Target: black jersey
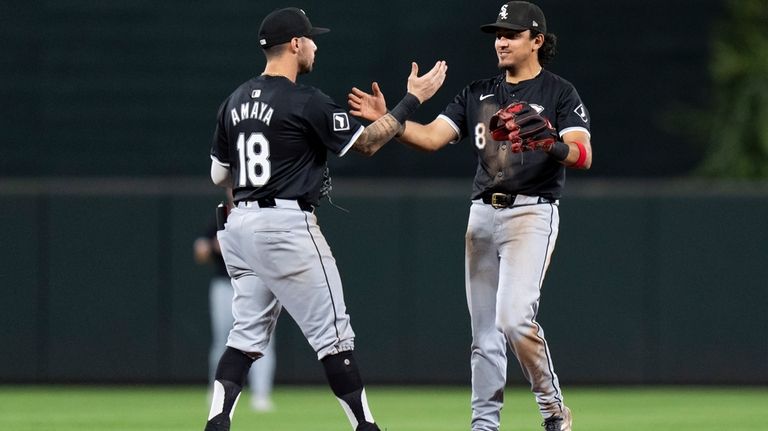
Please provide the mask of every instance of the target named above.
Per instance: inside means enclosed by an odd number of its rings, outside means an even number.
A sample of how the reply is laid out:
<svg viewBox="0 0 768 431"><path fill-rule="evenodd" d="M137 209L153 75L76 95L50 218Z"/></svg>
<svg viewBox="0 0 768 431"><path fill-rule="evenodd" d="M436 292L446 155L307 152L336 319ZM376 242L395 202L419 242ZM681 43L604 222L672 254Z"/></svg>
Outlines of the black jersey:
<svg viewBox="0 0 768 431"><path fill-rule="evenodd" d="M211 151L211 159L230 169L234 202L255 200L261 198L302 199L314 205L318 204L320 189L326 164L328 150L342 157L353 144L364 128L356 119L352 118L326 95L316 88L297 84L284 77L274 76L260 76L247 81L234 91L221 105Z"/></svg>
<svg viewBox="0 0 768 431"><path fill-rule="evenodd" d="M570 131L582 130L589 134L589 114L572 84L555 74L543 70L535 78L515 84L506 82L504 73L496 77L473 82L463 89L445 109L440 116L454 128L460 137L469 137L477 154L478 164L473 186L472 198L476 199L485 193L491 192L560 198L565 179L565 167L543 151L513 153L509 151L509 141L497 142L492 139L488 127L491 118L498 110L514 101L525 101L549 120L560 136Z"/></svg>

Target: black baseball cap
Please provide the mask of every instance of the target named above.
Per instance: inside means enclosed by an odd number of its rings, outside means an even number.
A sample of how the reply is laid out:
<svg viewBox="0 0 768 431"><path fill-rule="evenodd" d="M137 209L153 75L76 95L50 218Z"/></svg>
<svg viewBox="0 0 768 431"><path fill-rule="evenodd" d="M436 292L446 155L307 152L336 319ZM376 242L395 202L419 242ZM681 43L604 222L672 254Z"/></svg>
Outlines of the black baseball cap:
<svg viewBox="0 0 768 431"><path fill-rule="evenodd" d="M502 6L497 19L495 23L487 24L480 27L483 32L490 33L494 33L499 29L522 30L530 30L542 33L546 33L546 20L543 12L537 5L524 1L510 1Z"/></svg>
<svg viewBox="0 0 768 431"><path fill-rule="evenodd" d="M296 37L310 37L329 32L328 28L313 27L305 13L301 8L290 7L273 11L264 18L261 24L258 35L260 46L265 49L280 44L285 43Z"/></svg>

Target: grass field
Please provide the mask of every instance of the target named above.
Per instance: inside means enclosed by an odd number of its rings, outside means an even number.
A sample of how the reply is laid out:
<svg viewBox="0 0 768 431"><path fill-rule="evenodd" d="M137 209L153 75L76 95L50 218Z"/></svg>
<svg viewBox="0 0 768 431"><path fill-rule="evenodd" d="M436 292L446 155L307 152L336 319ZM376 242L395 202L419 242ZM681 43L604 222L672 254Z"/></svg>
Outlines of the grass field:
<svg viewBox="0 0 768 431"><path fill-rule="evenodd" d="M208 410L205 387L143 386L99 387L79 386L0 386L0 430L17 431L177 431L202 430ZM577 431L742 431L768 430L768 388L653 387L649 388L586 388L572 387L566 393L566 400L574 413L574 426ZM377 421L389 431L469 431L469 389L450 387L404 387L372 386L368 389L368 398ZM257 414L249 409L247 394L242 397L233 422L233 431L347 431L351 429L337 401L325 387L299 387L286 386L275 389L275 412ZM540 430L540 419L532 395L523 387L514 387L507 390L502 422L502 431Z"/></svg>

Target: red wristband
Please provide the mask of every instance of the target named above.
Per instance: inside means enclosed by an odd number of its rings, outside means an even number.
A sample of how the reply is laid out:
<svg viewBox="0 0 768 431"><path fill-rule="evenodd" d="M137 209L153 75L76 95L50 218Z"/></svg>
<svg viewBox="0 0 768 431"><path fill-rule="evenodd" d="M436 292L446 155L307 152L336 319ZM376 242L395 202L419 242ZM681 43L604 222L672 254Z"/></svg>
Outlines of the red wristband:
<svg viewBox="0 0 768 431"><path fill-rule="evenodd" d="M577 145L579 152L579 156L576 162L572 165L570 165L574 168L583 168L587 158L587 151L585 147L582 143L576 141L572 141Z"/></svg>

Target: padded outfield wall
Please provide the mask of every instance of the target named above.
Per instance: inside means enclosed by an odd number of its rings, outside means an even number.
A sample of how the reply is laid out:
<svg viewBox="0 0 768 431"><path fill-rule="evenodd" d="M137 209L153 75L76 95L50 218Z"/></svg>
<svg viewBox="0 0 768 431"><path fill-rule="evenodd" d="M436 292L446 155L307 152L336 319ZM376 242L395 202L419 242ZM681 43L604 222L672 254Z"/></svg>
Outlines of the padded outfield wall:
<svg viewBox="0 0 768 431"><path fill-rule="evenodd" d="M768 184L649 182L624 183L572 181L561 205L561 234L543 290L540 314L562 381L573 383L677 383L768 384L768 268L766 264ZM211 269L193 264L191 243L204 229L220 196L203 178L166 180L0 180L0 237L2 241L0 281L0 382L204 382L207 374L208 325L207 280ZM463 240L471 179L421 181L335 178L334 202L350 210L348 214L324 204L317 214L340 267L364 373L371 382L467 383L470 338L463 283ZM288 315L278 324L278 383L323 382L322 369ZM523 382L517 366L511 361L509 380Z"/></svg>

